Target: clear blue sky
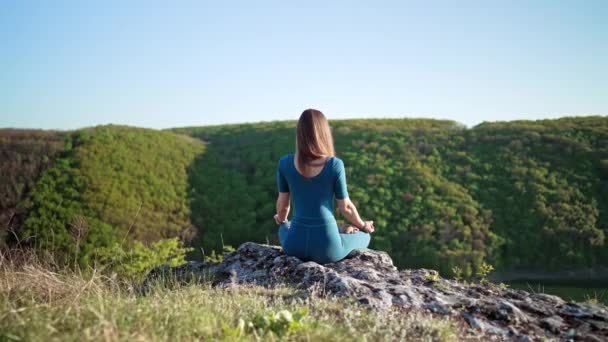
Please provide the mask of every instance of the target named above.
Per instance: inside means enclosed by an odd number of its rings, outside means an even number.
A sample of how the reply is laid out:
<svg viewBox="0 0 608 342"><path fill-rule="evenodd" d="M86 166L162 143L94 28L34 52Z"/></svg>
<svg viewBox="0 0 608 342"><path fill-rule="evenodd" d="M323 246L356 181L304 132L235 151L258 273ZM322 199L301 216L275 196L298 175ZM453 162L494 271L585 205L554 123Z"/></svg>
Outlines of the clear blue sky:
<svg viewBox="0 0 608 342"><path fill-rule="evenodd" d="M313 107L321 110L330 118L403 117L451 118L469 126L485 121L544 118L577 115L608 114L608 1L365 1L47 1L5 0L0 2L0 127L24 127L68 129L110 123L159 128L226 123L296 119L304 108Z"/></svg>

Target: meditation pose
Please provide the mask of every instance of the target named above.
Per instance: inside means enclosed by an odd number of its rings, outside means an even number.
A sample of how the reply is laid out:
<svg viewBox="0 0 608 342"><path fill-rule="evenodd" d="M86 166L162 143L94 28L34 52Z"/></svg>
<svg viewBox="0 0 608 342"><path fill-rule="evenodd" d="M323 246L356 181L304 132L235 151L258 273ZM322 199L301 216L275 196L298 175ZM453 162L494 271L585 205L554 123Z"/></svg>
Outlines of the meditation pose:
<svg viewBox="0 0 608 342"><path fill-rule="evenodd" d="M320 264L339 261L345 257L354 249L367 248L370 241L370 235L374 230L373 221L362 220L348 195L345 170L343 161L335 156L333 139L327 119L322 112L309 108L300 115L296 130L296 153L282 156L278 162L277 177L278 197L276 206L277 212L274 218L279 227L278 235L284 253L306 261L314 261ZM334 216L334 195L337 201L341 214L352 223L339 227ZM287 218L290 208L290 196L293 196L294 214L290 222Z"/></svg>

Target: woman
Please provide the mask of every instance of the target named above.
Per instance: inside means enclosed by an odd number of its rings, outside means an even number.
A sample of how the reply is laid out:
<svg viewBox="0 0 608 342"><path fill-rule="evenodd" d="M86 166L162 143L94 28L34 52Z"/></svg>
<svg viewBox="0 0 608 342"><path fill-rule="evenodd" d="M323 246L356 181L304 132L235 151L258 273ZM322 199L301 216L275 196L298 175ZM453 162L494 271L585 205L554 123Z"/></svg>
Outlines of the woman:
<svg viewBox="0 0 608 342"><path fill-rule="evenodd" d="M343 161L335 155L331 131L327 120L322 112L312 109L307 109L301 115L297 124L296 135L296 153L284 155L278 162L277 176L278 196L276 205L277 211L274 218L279 227L279 239L285 254L297 257L305 261L314 261L321 264L338 261L345 257L354 249L368 247L370 240L370 235L374 230L373 221L362 221L355 206L350 200L348 195ZM334 207L334 194L342 215L352 223L339 228L333 215ZM290 223L287 219L290 208L290 197L293 193L294 217Z"/></svg>

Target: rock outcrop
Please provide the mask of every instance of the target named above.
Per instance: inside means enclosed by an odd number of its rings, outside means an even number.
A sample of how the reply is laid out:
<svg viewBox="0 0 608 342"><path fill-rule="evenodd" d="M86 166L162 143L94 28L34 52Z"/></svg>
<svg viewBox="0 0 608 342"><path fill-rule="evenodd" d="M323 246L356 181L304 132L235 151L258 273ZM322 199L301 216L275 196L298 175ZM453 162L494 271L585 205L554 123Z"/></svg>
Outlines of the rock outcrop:
<svg viewBox="0 0 608 342"><path fill-rule="evenodd" d="M459 317L480 333L518 340L534 340L543 339L601 341L608 341L608 307L598 304L567 302L556 296L539 293L533 293L492 284L482 285L466 285L457 281L440 277L436 271L427 269L412 269L398 270L387 253L368 249L353 250L345 259L338 262L321 265L314 262L304 262L295 257L284 255L280 247L246 242L235 251L226 255L221 263L210 263L192 262L173 268L164 267L152 270L143 285L148 284L161 274L172 273L178 280L213 275L213 284L222 287L246 284L270 286L279 284L293 286L303 290L308 295L324 295L347 296L354 298L361 304L374 309L384 310L394 306L411 309L425 310L437 314Z"/></svg>

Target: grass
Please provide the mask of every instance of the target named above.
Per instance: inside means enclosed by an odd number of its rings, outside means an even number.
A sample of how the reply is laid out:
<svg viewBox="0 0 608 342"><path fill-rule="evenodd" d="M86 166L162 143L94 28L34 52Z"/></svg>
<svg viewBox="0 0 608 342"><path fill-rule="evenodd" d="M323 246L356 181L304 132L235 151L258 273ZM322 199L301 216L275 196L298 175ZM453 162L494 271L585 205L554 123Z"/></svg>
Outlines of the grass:
<svg viewBox="0 0 608 342"><path fill-rule="evenodd" d="M5 256L0 257L0 341L12 340L31 341L94 341L235 340L292 340L296 341L353 340L417 340L444 341L459 340L460 323L448 318L427 313L394 309L383 312L377 312L356 304L352 299L301 297L299 290L286 287L270 289L256 286L241 286L222 289L212 287L209 283L180 285L156 285L146 295L139 292L136 285L92 270L86 271L59 269L49 261L29 255L18 259Z"/></svg>

